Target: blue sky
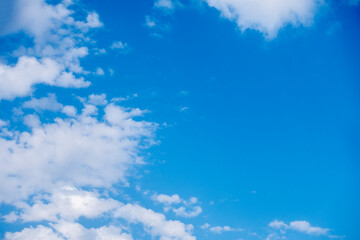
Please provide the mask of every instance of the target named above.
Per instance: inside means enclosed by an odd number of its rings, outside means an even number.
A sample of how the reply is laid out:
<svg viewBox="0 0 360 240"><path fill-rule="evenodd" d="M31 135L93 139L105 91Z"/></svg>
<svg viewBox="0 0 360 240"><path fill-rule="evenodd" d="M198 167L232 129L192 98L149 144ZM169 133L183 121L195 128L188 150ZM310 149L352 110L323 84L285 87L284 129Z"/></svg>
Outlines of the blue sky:
<svg viewBox="0 0 360 240"><path fill-rule="evenodd" d="M249 240L360 239L358 218L360 214L359 134L360 20L359 1L305 0L298 1L280 0L202 0L87 1L4 0L0 5L0 239L9 240L45 239L50 240L114 239L118 240L147 239L173 240L218 239Z"/></svg>

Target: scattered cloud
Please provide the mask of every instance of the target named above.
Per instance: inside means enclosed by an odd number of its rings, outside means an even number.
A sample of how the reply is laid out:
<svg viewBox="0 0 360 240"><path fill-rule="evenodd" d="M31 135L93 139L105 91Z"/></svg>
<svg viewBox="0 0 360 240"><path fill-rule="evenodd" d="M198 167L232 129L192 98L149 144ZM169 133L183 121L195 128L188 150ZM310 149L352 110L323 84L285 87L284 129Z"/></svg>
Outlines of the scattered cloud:
<svg viewBox="0 0 360 240"><path fill-rule="evenodd" d="M186 225L179 221L167 221L164 215L159 213L154 212L153 210L144 208L138 205L127 204L115 210L114 216L123 218L130 223L139 223L143 224L151 236L156 237L160 237L160 239L186 240L196 240L196 238L190 234L194 226L190 225Z"/></svg>
<svg viewBox="0 0 360 240"><path fill-rule="evenodd" d="M103 76L105 74L103 69L99 67L98 67L95 73L97 74L95 75Z"/></svg>
<svg viewBox="0 0 360 240"><path fill-rule="evenodd" d="M114 41L110 47L112 49L118 50L120 53L125 54L129 52L130 50L130 48L127 43L125 43L121 41L115 41L115 43Z"/></svg>
<svg viewBox="0 0 360 240"><path fill-rule="evenodd" d="M156 194L156 193L151 196L151 198L154 202L164 204L165 206L164 211L167 212L171 210L178 216L188 218L192 218L197 216L201 214L203 209L199 206L192 206L198 202L198 201L196 197L191 197L188 201L181 199L179 195L177 194L170 195L162 194ZM179 205L177 204L182 204L183 206L176 207L171 205Z"/></svg>
<svg viewBox="0 0 360 240"><path fill-rule="evenodd" d="M211 232L215 233L220 234L224 232L239 231L243 231L243 229L239 228L232 228L228 226L217 226L211 227L210 224L206 223L202 225L201 228L202 229L206 230L206 229L210 231Z"/></svg>
<svg viewBox="0 0 360 240"><path fill-rule="evenodd" d="M323 228L311 226L309 222L305 221L293 221L288 224L287 224L282 221L274 220L268 225L272 228L282 230L288 230L288 229L300 232L307 234L320 235L327 235L329 231L329 229L327 228Z"/></svg>
<svg viewBox="0 0 360 240"><path fill-rule="evenodd" d="M156 21L154 18L148 15L146 16L145 17L145 25L149 28L153 28L157 26Z"/></svg>
<svg viewBox="0 0 360 240"><path fill-rule="evenodd" d="M184 112L188 110L190 108L185 106L184 107L180 107L179 111L182 112Z"/></svg>

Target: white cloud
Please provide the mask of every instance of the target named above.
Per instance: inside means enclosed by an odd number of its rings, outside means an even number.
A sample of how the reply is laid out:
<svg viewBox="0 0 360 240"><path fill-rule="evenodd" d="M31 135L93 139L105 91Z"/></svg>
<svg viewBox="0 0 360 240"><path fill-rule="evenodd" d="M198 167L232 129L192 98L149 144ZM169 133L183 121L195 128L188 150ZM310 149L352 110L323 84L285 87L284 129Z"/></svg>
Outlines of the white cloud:
<svg viewBox="0 0 360 240"><path fill-rule="evenodd" d="M297 230L295 231L303 232L308 234L323 235L327 234L329 231L329 229L325 228L315 227L311 226L308 222L304 221L294 221L290 223L290 229Z"/></svg>
<svg viewBox="0 0 360 240"><path fill-rule="evenodd" d="M191 235L192 225L186 225L179 221L167 220L163 214L157 213L150 209L144 208L138 205L126 204L116 210L114 214L116 217L120 217L126 220L131 223L139 223L143 224L146 230L154 237L160 237L161 240L195 240L196 238Z"/></svg>
<svg viewBox="0 0 360 240"><path fill-rule="evenodd" d="M15 66L0 64L0 99L6 99L10 100L16 97L21 97L29 95L33 90L33 86L36 84L46 84L55 86L72 87L87 87L90 83L73 77L70 79L65 79L66 75L63 71L63 67L57 62L51 59L47 58L39 60L33 57L27 57L25 56L20 58Z"/></svg>
<svg viewBox="0 0 360 240"><path fill-rule="evenodd" d="M314 227L310 225L310 223L306 221L293 221L289 223L291 224L287 224L282 221L274 220L268 225L271 227L275 229L286 230L288 229L297 231L302 232L307 234L320 235L327 235L330 229L326 228Z"/></svg>
<svg viewBox="0 0 360 240"><path fill-rule="evenodd" d="M102 22L100 22L99 17L99 15L95 12L91 12L90 14L89 12L86 18L86 22L83 22L79 21L75 22L75 25L81 29L86 32L87 30L88 32L89 28L98 28L103 26Z"/></svg>
<svg viewBox="0 0 360 240"><path fill-rule="evenodd" d="M127 47L127 44L120 41L115 41L117 42L113 42L111 46L112 49L123 49Z"/></svg>
<svg viewBox="0 0 360 240"><path fill-rule="evenodd" d="M0 128L4 127L8 125L8 122L0 119Z"/></svg>
<svg viewBox="0 0 360 240"><path fill-rule="evenodd" d="M88 39L83 35L91 28L96 28L102 25L98 18L97 14L93 12L88 14L86 21L77 21L72 17L73 11L68 8L73 1L65 0L56 5L47 4L44 0L35 0L31 1L23 0L16 0L13 5L14 7L12 16L8 24L7 34L15 33L23 30L33 42L27 47L22 46L14 52L15 56L19 57L16 63L8 64L0 64L0 100L3 99L11 100L16 97L23 97L33 93L33 87L38 84L44 84L52 86L69 87L87 87L91 84L76 75L86 73L80 65L80 58L85 57L88 53L88 48L83 46Z"/></svg>
<svg viewBox="0 0 360 240"><path fill-rule="evenodd" d="M103 226L99 228L92 228L88 229L78 223L68 222L63 221L53 225L50 227L46 227L42 225L39 225L35 228L26 228L19 232L11 233L6 233L5 240L66 240L127 240L131 240L133 239L131 235L127 233L122 232L122 229L114 226Z"/></svg>
<svg viewBox="0 0 360 240"><path fill-rule="evenodd" d="M191 197L188 201L181 199L179 195L177 194L170 195L162 194L156 194L156 193L151 196L152 200L157 203L161 203L165 205L164 211L167 212L171 210L178 216L188 218L196 217L202 213L202 208L199 206L193 206L194 203L195 205L198 201L196 197ZM182 204L186 206L174 207L170 205L176 205L178 204Z"/></svg>
<svg viewBox="0 0 360 240"><path fill-rule="evenodd" d="M54 232L51 228L40 225L35 228L26 228L19 232L11 233L6 233L5 238L5 240L35 240L33 239L42 240L64 240L60 235Z"/></svg>
<svg viewBox="0 0 360 240"><path fill-rule="evenodd" d="M174 2L171 0L156 0L154 3L154 7L159 8L173 9L175 6L174 7Z"/></svg>
<svg viewBox="0 0 360 240"><path fill-rule="evenodd" d="M106 94L91 94L90 96L89 94L88 101L89 103L94 105L103 106L107 104L109 102L106 99Z"/></svg>
<svg viewBox="0 0 360 240"><path fill-rule="evenodd" d="M0 137L0 182L8 183L0 185L0 202L10 203L21 199L25 199L30 195L38 192L51 190L58 182L78 186L109 187L114 183L121 182L126 183L126 176L132 167L143 163L142 159L138 154L140 148L152 143L152 135L156 125L145 121L136 121L131 118L144 114L140 109L127 109L111 104L104 106L104 116L96 116L98 108L90 104L86 104L79 116L64 119L56 118L50 123L41 123L36 115L25 117L25 123L31 127L31 131L11 132L11 137ZM7 132L3 128L0 132ZM67 113L71 112L68 107Z"/></svg>
<svg viewBox="0 0 360 240"><path fill-rule="evenodd" d="M150 28L156 27L157 26L156 22L154 18L148 15L146 16L145 17L145 25Z"/></svg>
<svg viewBox="0 0 360 240"><path fill-rule="evenodd" d="M115 41L115 43L114 41L110 47L111 49L115 49L119 51L120 53L125 54L129 52L130 50L130 49L127 43L125 43L121 41Z"/></svg>
<svg viewBox="0 0 360 240"><path fill-rule="evenodd" d="M95 229L88 229L76 222L79 217L91 218L108 217L114 220L118 218L123 219L128 223L133 224L142 224L145 231L153 237L160 237L160 239L185 240L195 240L196 238L191 235L193 225L186 225L179 221L167 220L164 215L136 204L124 204L116 200L106 197L101 197L97 192L81 190L73 187L66 186L64 187L56 187L54 191L48 195L36 195L34 204L31 206L24 202L17 202L16 205L19 213L12 213L4 217L9 222L20 220L27 222L31 222L50 221L51 228L45 228L41 226L35 229L25 229L17 233L6 233L7 239L27 239L25 234L29 234L34 239L46 239L46 237L42 238L38 238L39 231L44 236L54 237L60 235L69 240L94 239L104 240L107 239L132 239L130 235L123 233L120 228L110 227L105 226Z"/></svg>
<svg viewBox="0 0 360 240"><path fill-rule="evenodd" d="M62 110L63 113L70 117L75 117L77 113L77 109L73 106L69 105L65 106L64 106Z"/></svg>
<svg viewBox="0 0 360 240"><path fill-rule="evenodd" d="M308 26L312 24L315 14L319 7L323 2L323 0L299 0L295 1L283 0L269 0L265 1L261 0L205 0L209 6L218 9L223 17L235 22L242 32L248 29L253 29L261 32L268 38L274 38L280 29L288 25L291 25L296 27L301 25Z"/></svg>
<svg viewBox="0 0 360 240"><path fill-rule="evenodd" d="M243 231L243 229L239 228L232 228L228 226L218 226L210 227L212 226L208 223L203 224L200 228L206 230L206 229L210 231L211 232L215 233L220 234L224 232L237 231Z"/></svg>
<svg viewBox="0 0 360 240"><path fill-rule="evenodd" d="M282 221L275 220L273 221L268 225L271 227L276 229L287 228L288 228L288 225L286 224Z"/></svg>
<svg viewBox="0 0 360 240"><path fill-rule="evenodd" d="M202 212L202 208L199 206L194 206L193 209L187 211L185 207L174 208L172 209L174 213L178 216L182 217L189 218L195 217L201 214Z"/></svg>
<svg viewBox="0 0 360 240"><path fill-rule="evenodd" d="M223 232L229 231L233 230L228 226L216 226L214 227L210 227L209 229L210 231L215 233L219 233L219 234Z"/></svg>
<svg viewBox="0 0 360 240"><path fill-rule="evenodd" d="M68 222L61 222L53 225L54 229L60 233L64 236L66 240L123 240L131 240L133 239L131 235L126 233L123 233L121 228L113 226L103 226L99 228L92 228L88 229L78 223Z"/></svg>
<svg viewBox="0 0 360 240"><path fill-rule="evenodd" d="M202 229L207 229L211 226L210 225L209 223L206 223L202 225L201 228Z"/></svg>
<svg viewBox="0 0 360 240"><path fill-rule="evenodd" d="M39 118L38 115L34 114L29 114L25 116L24 115L24 119L23 121L25 125L31 128L35 128L39 127L41 123Z"/></svg>
<svg viewBox="0 0 360 240"><path fill-rule="evenodd" d="M103 69L99 67L96 69L96 75L103 76L105 74Z"/></svg>
<svg viewBox="0 0 360 240"><path fill-rule="evenodd" d="M190 108L188 107L184 106L186 107L182 107L178 110L181 112L184 112L188 110Z"/></svg>
<svg viewBox="0 0 360 240"><path fill-rule="evenodd" d="M31 206L26 203L20 204L21 212L18 216L14 212L4 217L7 222L13 222L19 219L24 222L31 222L50 221L55 222L61 220L73 221L78 219L79 217L94 218L100 217L103 214L118 207L120 203L111 199L100 198L98 193L80 190L70 186L64 186L55 189L50 195L46 195L41 199L37 199L33 205Z"/></svg>
<svg viewBox="0 0 360 240"><path fill-rule="evenodd" d="M156 202L165 204L169 205L173 204L177 204L181 202L182 201L178 194L174 194L170 196L171 195L161 194L155 194L153 195L152 195L151 199Z"/></svg>
<svg viewBox="0 0 360 240"><path fill-rule="evenodd" d="M57 101L55 94L48 94L48 96L39 99L33 98L30 100L23 103L23 107L26 108L30 108L40 112L45 110L54 111L59 111L64 106L58 102Z"/></svg>

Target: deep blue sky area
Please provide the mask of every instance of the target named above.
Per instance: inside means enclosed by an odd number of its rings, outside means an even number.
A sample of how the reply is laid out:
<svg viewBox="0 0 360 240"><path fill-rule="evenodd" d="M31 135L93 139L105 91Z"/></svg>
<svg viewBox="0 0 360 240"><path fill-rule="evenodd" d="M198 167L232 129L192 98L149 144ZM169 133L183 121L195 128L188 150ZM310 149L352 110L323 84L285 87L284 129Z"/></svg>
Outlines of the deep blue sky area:
<svg viewBox="0 0 360 240"><path fill-rule="evenodd" d="M275 38L269 40L260 31L249 29L242 32L236 23L222 17L217 9L191 1L181 1L183 5L173 12L164 12L153 7L153 0L139 1L85 0L76 7L95 11L99 14L103 27L90 34L96 40L92 46L98 48L107 48L115 41L121 41L128 46L126 54L109 49L106 54L100 55L91 54L80 61L84 68L91 70L101 67L106 73L111 69L115 73L102 76L87 75L92 84L89 88L72 90L42 86L37 86L34 96L43 97L49 92L56 92L58 100L65 103L73 100L75 96L104 93L110 98L137 94L136 98L120 103L127 107L138 107L149 111L143 119L160 124L155 138L158 143L143 153L148 163L138 169L139 175L131 177L128 193L132 199L141 198L144 205L162 211L161 207L132 189L138 184L142 189L170 195L177 194L185 198L196 196L201 204L202 214L194 219L181 219L186 223L194 223L196 239L267 239L269 222L278 219L287 223L298 220L309 221L312 225L330 229L331 235L307 235L289 231L288 240L337 238L352 240L360 239L359 227L360 205L360 45L360 5L350 6L344 2L330 1L318 9L311 26L288 26L281 28ZM205 223L215 226L227 225L236 228L244 228L247 232L224 232L222 236L207 232L199 227ZM154 16L163 26L155 30L145 26L145 16ZM12 102L3 101L0 118L5 118L19 99ZM3 45L0 49L5 54L7 50ZM257 231L257 238L250 234Z"/></svg>
<svg viewBox="0 0 360 240"><path fill-rule="evenodd" d="M160 39L151 38L141 25L144 15L148 14L151 3L123 2L103 1L99 3L89 1L88 5L98 10L108 30L103 31L104 44L109 37L123 39L131 44L132 50L131 55L121 56L112 63L122 77L118 77L116 85L107 85L105 91L113 94L138 92L144 99L137 101L152 112L150 118L157 122L166 121L170 126L159 131L160 145L152 149L152 159L165 160L166 164L151 166L146 186L164 192L183 192L187 194L197 193L204 202L215 201L207 210L228 224L236 222L254 225L267 222L274 218L287 219L298 218L316 221L320 225L329 226L353 239L360 237L357 231L360 199L359 152L359 106L360 46L359 9L344 7L323 9L312 27L296 29L287 28L282 30L276 39L268 41L255 31L240 32L234 29L234 23L215 17L219 14L214 10L205 12L200 10L180 11L169 18L171 29ZM177 111L182 106L190 107L185 113ZM187 96L178 96L181 90L190 92ZM101 89L103 83L95 83Z"/></svg>

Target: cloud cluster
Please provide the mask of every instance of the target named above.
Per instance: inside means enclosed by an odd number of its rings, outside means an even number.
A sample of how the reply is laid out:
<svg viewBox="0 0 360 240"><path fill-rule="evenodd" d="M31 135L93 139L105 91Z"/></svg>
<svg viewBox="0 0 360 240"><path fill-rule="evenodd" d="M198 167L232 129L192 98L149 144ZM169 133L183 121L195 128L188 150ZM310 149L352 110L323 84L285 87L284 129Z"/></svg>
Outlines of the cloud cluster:
<svg viewBox="0 0 360 240"><path fill-rule="evenodd" d="M44 0L35 0L31 1L23 0L17 0L10 4L3 4L13 13L3 34L11 34L22 32L30 39L31 44L19 47L11 55L18 59L7 64L0 64L0 100L3 99L11 100L17 97L23 97L32 93L34 85L41 84L64 87L81 88L89 86L90 82L84 80L81 75L86 73L80 65L80 59L88 55L88 49L84 44L90 40L84 34L92 28L98 28L102 26L98 16L95 12L88 12L85 22L76 20L72 17L73 11L70 9L72 4L72 0L65 0L56 5L47 4Z"/></svg>
<svg viewBox="0 0 360 240"><path fill-rule="evenodd" d="M9 222L17 221L30 222L50 221L50 227L39 225L35 228L27 228L15 233L6 233L5 240L16 239L63 239L71 240L92 239L97 240L114 239L129 240L133 238L129 233L123 232L127 229L113 226L103 226L99 228L92 228L88 229L76 221L81 217L89 218L108 217L112 219L123 219L129 224L140 224L144 226L145 231L153 237L158 237L163 240L195 240L196 238L191 235L193 225L186 225L178 221L167 220L163 214L157 213L150 209L147 209L136 204L124 204L116 200L110 198L102 197L97 193L78 189L70 186L64 186L56 189L49 195L36 200L32 206L24 202L18 203L19 213L12 212L4 218Z"/></svg>
<svg viewBox="0 0 360 240"><path fill-rule="evenodd" d="M178 216L188 218L192 218L197 216L201 214L203 209L199 206L194 206L198 201L196 197L191 197L188 201L181 199L179 195L177 194L170 195L162 194L156 194L156 193L151 196L151 199L156 203L160 203L165 205L164 209L165 213L171 210ZM178 205L181 204L184 206L175 206Z"/></svg>
<svg viewBox="0 0 360 240"><path fill-rule="evenodd" d="M287 25L300 26L300 25L309 26L313 21L316 12L318 8L323 2L323 0L299 0L295 1L283 0L269 0L265 1L261 0L205 0L210 7L213 7L220 11L223 17L235 22L241 31L244 31L248 29L253 29L261 32L268 38L275 38L279 30Z"/></svg>
<svg viewBox="0 0 360 240"><path fill-rule="evenodd" d="M74 106L63 107L62 111L74 116L70 117L60 115L50 122L42 122L38 115L34 114L24 115L24 121L30 127L29 131L10 131L5 127L1 128L0 147L0 181L8 183L0 185L0 202L10 203L27 197L35 193L50 190L60 182L67 183L77 186L108 187L120 181L126 183L126 176L129 169L136 165L142 164L143 160L139 154L139 149L151 143L156 124L144 121L136 121L132 118L143 115L143 111L136 108L123 108L112 103L102 106L98 106L85 102L80 114L76 114L77 110ZM50 97L37 100L33 99L25 103L24 106L40 109L49 108L54 98L51 94ZM93 95L89 97L91 102L100 101Z"/></svg>

